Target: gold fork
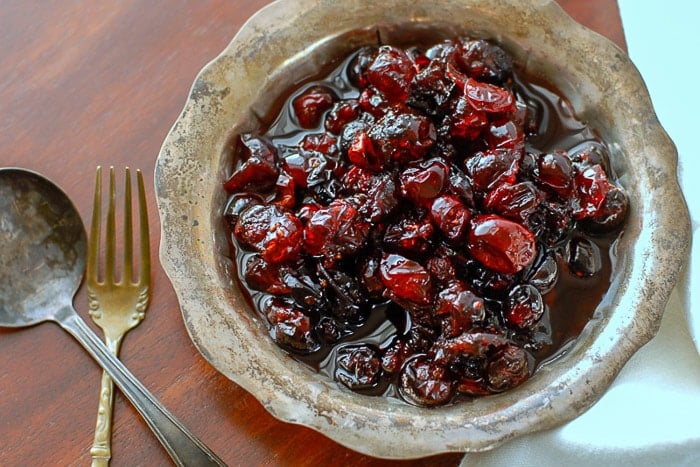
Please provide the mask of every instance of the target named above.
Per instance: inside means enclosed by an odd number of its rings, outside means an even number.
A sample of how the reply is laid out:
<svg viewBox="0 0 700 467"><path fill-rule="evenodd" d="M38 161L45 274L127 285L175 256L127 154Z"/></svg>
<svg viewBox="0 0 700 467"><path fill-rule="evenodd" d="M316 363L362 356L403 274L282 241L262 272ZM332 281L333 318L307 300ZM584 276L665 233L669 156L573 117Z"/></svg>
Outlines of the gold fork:
<svg viewBox="0 0 700 467"><path fill-rule="evenodd" d="M148 222L143 178L140 170L136 171L138 190L139 222L139 235L138 272L134 274L131 179L130 169L126 168L124 199L124 240L121 278L117 279L115 270L116 262L115 204L116 196L114 168L110 166L109 181L109 199L105 240L106 249L102 281L98 275L100 250L102 189L101 184L101 167L97 167L93 212L88 249L87 268L86 272L89 313L95 323L103 330L106 344L110 351L117 357L124 335L143 320L150 296L150 255ZM94 442L91 451L93 467L108 466L111 455L111 436L113 397L113 383L111 378L103 372Z"/></svg>

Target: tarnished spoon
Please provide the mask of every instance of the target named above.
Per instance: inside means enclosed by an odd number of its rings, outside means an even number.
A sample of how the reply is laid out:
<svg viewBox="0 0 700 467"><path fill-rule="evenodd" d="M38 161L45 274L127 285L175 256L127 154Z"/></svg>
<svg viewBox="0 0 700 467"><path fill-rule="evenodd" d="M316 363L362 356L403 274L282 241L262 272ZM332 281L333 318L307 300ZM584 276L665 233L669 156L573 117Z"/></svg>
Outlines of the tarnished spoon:
<svg viewBox="0 0 700 467"><path fill-rule="evenodd" d="M21 169L0 169L0 326L13 328L33 325L52 320L76 338L88 352L112 378L123 393L140 413L178 466L225 465L216 455L191 433L114 357L74 310L72 302L84 274L86 251L86 233L80 216L69 199L57 186L37 173Z"/></svg>

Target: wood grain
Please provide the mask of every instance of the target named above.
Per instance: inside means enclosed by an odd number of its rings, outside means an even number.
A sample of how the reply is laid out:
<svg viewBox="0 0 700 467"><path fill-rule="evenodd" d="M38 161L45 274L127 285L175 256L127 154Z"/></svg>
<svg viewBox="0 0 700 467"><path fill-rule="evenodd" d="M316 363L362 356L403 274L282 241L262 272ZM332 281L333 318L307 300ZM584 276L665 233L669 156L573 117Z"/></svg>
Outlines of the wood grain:
<svg viewBox="0 0 700 467"><path fill-rule="evenodd" d="M197 71L221 51L246 20L268 0L209 0L205 1L129 0L100 2L6 0L0 3L0 166L21 166L41 172L59 184L72 197L85 221L90 219L94 169L97 165L142 168L147 183L152 237L154 296L144 323L125 338L121 359L142 382L195 433L230 465L423 465L427 461L389 462L364 456L343 447L306 428L283 423L270 416L253 397L211 368L193 347L183 324L176 297L156 258L160 230L152 181L155 161L163 139L177 117ZM100 370L72 338L53 325L47 324L20 331L0 330L0 465L89 465L100 376ZM135 411L118 392L116 396L112 466L169 465L168 457ZM576 19L625 48L624 37L615 0L560 0L560 4ZM461 455L451 454L429 458L430 465L458 465ZM81 289L74 303L87 319L85 292Z"/></svg>

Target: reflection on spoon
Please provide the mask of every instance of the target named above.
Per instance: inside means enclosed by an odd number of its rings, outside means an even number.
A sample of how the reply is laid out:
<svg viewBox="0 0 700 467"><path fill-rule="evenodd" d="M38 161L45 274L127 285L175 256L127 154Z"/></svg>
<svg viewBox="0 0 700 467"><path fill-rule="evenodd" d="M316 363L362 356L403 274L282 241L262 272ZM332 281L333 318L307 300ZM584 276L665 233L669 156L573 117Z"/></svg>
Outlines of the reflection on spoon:
<svg viewBox="0 0 700 467"><path fill-rule="evenodd" d="M0 169L0 327L21 327L34 325L46 321L53 321L74 336L105 370L144 418L177 465L225 465L216 455L191 433L169 412L150 393L107 349L74 310L72 302L84 274L86 250L86 233L79 214L66 195L50 181L36 173L21 169Z"/></svg>

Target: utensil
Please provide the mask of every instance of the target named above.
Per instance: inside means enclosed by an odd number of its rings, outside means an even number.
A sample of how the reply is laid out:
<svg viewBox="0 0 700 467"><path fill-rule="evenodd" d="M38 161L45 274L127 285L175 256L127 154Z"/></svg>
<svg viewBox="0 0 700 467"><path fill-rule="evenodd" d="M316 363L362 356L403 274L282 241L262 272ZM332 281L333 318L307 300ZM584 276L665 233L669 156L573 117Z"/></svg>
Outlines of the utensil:
<svg viewBox="0 0 700 467"><path fill-rule="evenodd" d="M150 254L147 210L143 178L140 170L136 170L137 180L139 215L139 234L138 273L133 273L133 242L131 177L130 168L126 168L124 199L124 236L122 273L118 280L115 276L116 245L115 218L115 201L116 197L114 168L110 166L109 181L109 199L106 232L106 248L104 274L103 278L98 277L100 255L102 190L101 185L101 167L97 167L91 227L88 244L88 254L86 278L90 317L104 332L105 343L112 354L118 356L122 340L126 333L141 323L148 305L150 296ZM91 449L92 467L107 467L111 456L111 435L113 404L113 381L107 373L103 371L94 441Z"/></svg>
<svg viewBox="0 0 700 467"><path fill-rule="evenodd" d="M86 245L86 234L79 214L66 195L54 184L39 174L21 168L0 169L0 274L0 326L16 328L35 325L47 321L53 321L75 337L88 352L109 374L117 385L140 413L177 465L225 465L219 458L191 433L119 362L79 316L72 306L73 297L81 282L85 265Z"/></svg>

